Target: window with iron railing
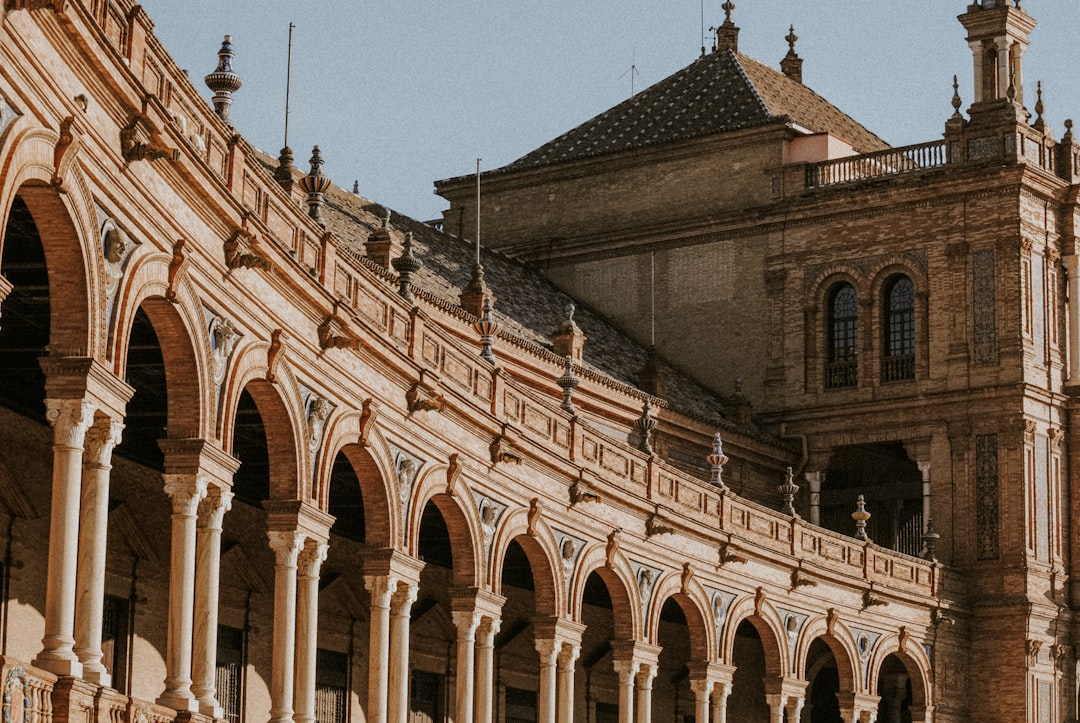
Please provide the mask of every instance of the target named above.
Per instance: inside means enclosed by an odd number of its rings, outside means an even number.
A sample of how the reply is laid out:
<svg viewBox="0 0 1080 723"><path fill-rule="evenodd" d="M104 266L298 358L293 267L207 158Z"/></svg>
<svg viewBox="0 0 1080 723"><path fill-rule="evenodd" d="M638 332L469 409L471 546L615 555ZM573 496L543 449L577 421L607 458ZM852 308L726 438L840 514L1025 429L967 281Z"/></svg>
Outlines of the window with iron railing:
<svg viewBox="0 0 1080 723"><path fill-rule="evenodd" d="M227 723L240 723L243 718L243 675L244 633L242 629L219 624L215 678L217 698L224 711L224 717Z"/></svg>
<svg viewBox="0 0 1080 723"><path fill-rule="evenodd" d="M828 360L826 366L825 385L828 389L858 386L858 359L857 355L858 333L858 301L856 292L852 284L844 283L836 287L830 296L828 322Z"/></svg>
<svg viewBox="0 0 1080 723"><path fill-rule="evenodd" d="M892 279L886 288L884 297L883 326L884 333L881 382L889 382L915 379L915 297L913 284L907 276L899 276Z"/></svg>

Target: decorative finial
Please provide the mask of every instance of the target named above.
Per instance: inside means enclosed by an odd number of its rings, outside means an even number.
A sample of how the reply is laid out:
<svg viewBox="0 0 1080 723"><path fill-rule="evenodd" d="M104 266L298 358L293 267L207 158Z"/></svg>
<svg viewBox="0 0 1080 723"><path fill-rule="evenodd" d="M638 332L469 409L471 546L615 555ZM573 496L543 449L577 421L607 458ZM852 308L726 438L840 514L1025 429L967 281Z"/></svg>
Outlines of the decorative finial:
<svg viewBox="0 0 1080 723"><path fill-rule="evenodd" d="M360 196L360 188L359 179L355 179L353 184L352 193L357 196Z"/></svg>
<svg viewBox="0 0 1080 723"><path fill-rule="evenodd" d="M652 434L658 423L656 419L652 417L652 410L650 402L646 399L642 409L642 415L635 423L640 438L639 449L646 454L652 455L654 452L652 445Z"/></svg>
<svg viewBox="0 0 1080 723"><path fill-rule="evenodd" d="M735 3L730 0L727 0L723 3L722 8L725 12L725 22L732 22L732 14L736 7Z"/></svg>
<svg viewBox="0 0 1080 723"><path fill-rule="evenodd" d="M324 163L319 146L315 145L312 151L312 155L309 160L310 170L308 174L300 179L299 183L302 189L307 195L306 201L309 208L309 216L317 222L322 223L321 208L325 200L324 194L332 185L332 181L322 174L322 167Z"/></svg>
<svg viewBox="0 0 1080 723"><path fill-rule="evenodd" d="M413 233L409 230L406 234L401 255L391 261L394 268L399 274L399 294L410 303L414 300L411 281L412 275L424 265L413 254Z"/></svg>
<svg viewBox="0 0 1080 723"><path fill-rule="evenodd" d="M1032 125L1036 130L1044 131L1045 127L1045 122L1043 118L1045 107L1043 102L1042 85L1040 80L1037 84L1037 100L1035 105L1036 119Z"/></svg>
<svg viewBox="0 0 1080 723"><path fill-rule="evenodd" d="M215 71L205 76L204 81L208 88L214 92L213 101L215 112L224 123L229 126L233 125L229 116L229 107L232 102L232 94L240 89L242 85L242 81L239 75L234 72L232 62L234 55L230 35L226 35L218 53L218 64Z"/></svg>
<svg viewBox="0 0 1080 723"><path fill-rule="evenodd" d="M572 415L576 414L576 409L573 404L572 398L574 389L580 384L580 380L573 374L573 358L569 355L565 355L565 361L564 374L557 380L557 384L563 391L563 397L561 408Z"/></svg>
<svg viewBox="0 0 1080 723"><path fill-rule="evenodd" d="M565 309L566 316L566 320L569 324L574 325L573 315L576 311L576 307L574 303L571 302L566 305Z"/></svg>
<svg viewBox="0 0 1080 723"><path fill-rule="evenodd" d="M1072 119L1066 119L1064 122L1064 126L1066 129L1065 133L1062 139L1062 143L1071 143L1073 138L1073 126L1074 124Z"/></svg>
<svg viewBox="0 0 1080 723"><path fill-rule="evenodd" d="M473 328L480 336L482 347L480 354L481 358L491 362L495 362L492 346L499 325L492 317L492 302L490 296L485 296L483 302L482 314L479 320L473 324Z"/></svg>
<svg viewBox="0 0 1080 723"><path fill-rule="evenodd" d="M392 213L390 209L386 208L381 218L381 226L383 230L389 230Z"/></svg>
<svg viewBox="0 0 1080 723"><path fill-rule="evenodd" d="M716 47L720 50L730 50L733 52L738 52L738 41L739 29L732 20L732 14L736 7L735 3L730 0L726 0L722 7L725 12L725 20L720 27L716 29L717 42Z"/></svg>
<svg viewBox="0 0 1080 723"><path fill-rule="evenodd" d="M789 34L785 38L789 45L789 52L793 54L796 53L795 46L799 38L795 33L794 28L792 23L789 30Z"/></svg>
<svg viewBox="0 0 1080 723"><path fill-rule="evenodd" d="M274 177L277 182L287 193L291 193L294 181L293 178L293 167L294 155L292 149L286 146L282 148L278 158L279 164L274 173Z"/></svg>
<svg viewBox="0 0 1080 723"><path fill-rule="evenodd" d="M790 466L786 468L786 474L784 483L779 486L779 492L781 493L783 500L782 512L793 517L797 515L793 505L795 495L799 492L799 487L794 481L793 469Z"/></svg>
<svg viewBox="0 0 1080 723"><path fill-rule="evenodd" d="M564 307L565 318L556 329L552 337L553 348L555 352L561 356L569 355L580 361L583 355L584 344L587 338L573 319L576 308L573 303L569 303Z"/></svg>
<svg viewBox="0 0 1080 723"><path fill-rule="evenodd" d="M932 517L927 519L926 528L922 538L925 550L924 554L924 558L932 562L936 562L936 544L940 539L940 535L934 529Z"/></svg>
<svg viewBox="0 0 1080 723"><path fill-rule="evenodd" d="M786 55L780 62L781 70L788 78L802 84L802 71L803 61L798 55L795 48L796 43L799 39L794 30L794 26L791 24L789 33L785 38L789 45L789 49Z"/></svg>
<svg viewBox="0 0 1080 723"><path fill-rule="evenodd" d="M713 438L713 446L711 454L706 457L706 461L710 464L712 476L710 483L724 492L727 488L722 479L722 475L723 465L727 463L729 459L723 452L721 435L718 431Z"/></svg>
<svg viewBox="0 0 1080 723"><path fill-rule="evenodd" d="M857 498L856 511L851 514L852 519L856 522L856 530L855 537L860 540L866 541L868 539L866 531L867 521L871 518L871 514L866 509L864 495L859 494Z"/></svg>
<svg viewBox="0 0 1080 723"><path fill-rule="evenodd" d="M957 119L962 119L962 115L960 111L962 104L962 100L960 95L957 75L954 74L953 81L953 87L954 93L951 101L954 112L952 118Z"/></svg>

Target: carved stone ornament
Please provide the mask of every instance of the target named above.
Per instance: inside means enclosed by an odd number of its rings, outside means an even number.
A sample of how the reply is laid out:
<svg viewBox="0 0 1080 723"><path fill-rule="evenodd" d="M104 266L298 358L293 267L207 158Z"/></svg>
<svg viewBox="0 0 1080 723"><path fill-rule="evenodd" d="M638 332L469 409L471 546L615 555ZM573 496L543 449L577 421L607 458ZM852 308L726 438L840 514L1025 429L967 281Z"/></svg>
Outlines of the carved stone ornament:
<svg viewBox="0 0 1080 723"><path fill-rule="evenodd" d="M676 533L674 527L663 518L658 512L653 512L646 520L645 526L646 536L651 537L658 535L672 534Z"/></svg>
<svg viewBox="0 0 1080 723"><path fill-rule="evenodd" d="M527 533L532 537L536 537L539 531L539 525L542 518L544 509L542 500L538 498L533 498L530 502L530 507L528 517Z"/></svg>
<svg viewBox="0 0 1080 723"><path fill-rule="evenodd" d="M570 507L580 503L601 503L602 499L601 495L590 489L589 484L580 476L570 485L569 492Z"/></svg>
<svg viewBox="0 0 1080 723"><path fill-rule="evenodd" d="M559 541L559 547L560 557L563 569L564 577L568 590L572 580L574 568L578 557L585 544L582 540L563 534Z"/></svg>
<svg viewBox="0 0 1080 723"><path fill-rule="evenodd" d="M272 383L277 380L277 368L280 362L281 356L285 346L286 334L282 329L278 328L271 331L271 338L267 353L266 376L266 381Z"/></svg>
<svg viewBox="0 0 1080 723"><path fill-rule="evenodd" d="M835 608L829 608L827 612L827 618L826 623L827 627L827 631L830 636L835 636L836 632L836 624L839 620L839 615Z"/></svg>
<svg viewBox="0 0 1080 723"><path fill-rule="evenodd" d="M453 491L460 476L462 470L462 466L459 460L461 455L454 453L449 456L446 474L446 494L453 496Z"/></svg>
<svg viewBox="0 0 1080 723"><path fill-rule="evenodd" d="M156 133L148 118L144 115L138 115L132 117L128 124L120 130L120 145L122 157L129 163L144 160L151 160L162 159L175 161L179 159L180 154L178 149L167 147L156 140Z"/></svg>
<svg viewBox="0 0 1080 723"><path fill-rule="evenodd" d="M54 445L78 449L83 447L86 432L93 422L94 405L81 399L61 400L46 399L46 419L54 429Z"/></svg>
<svg viewBox="0 0 1080 723"><path fill-rule="evenodd" d="M730 543L725 541L720 543L718 547L718 568L723 567L729 564L746 564L748 559L744 556L736 553Z"/></svg>
<svg viewBox="0 0 1080 723"><path fill-rule="evenodd" d="M393 457L395 474L398 484L398 500L401 506L403 513L407 512L411 497L413 487L425 462L392 444L389 444Z"/></svg>
<svg viewBox="0 0 1080 723"><path fill-rule="evenodd" d="M264 256L257 253L255 236L240 228L223 244L224 258L227 268L231 270L246 268L262 269L268 271L272 269L272 263Z"/></svg>
<svg viewBox="0 0 1080 723"><path fill-rule="evenodd" d="M168 288L166 292L166 298L169 302L176 303L178 299L180 277L187 264L188 258L188 253L186 249L186 241L183 239L178 239L173 246L173 254L169 264L168 275Z"/></svg>
<svg viewBox="0 0 1080 723"><path fill-rule="evenodd" d="M359 422L359 430L358 443L362 446L367 448L370 444L370 435L380 410L379 404L372 398L363 400L361 416ZM455 462L457 454L451 456L451 463Z"/></svg>
<svg viewBox="0 0 1080 723"><path fill-rule="evenodd" d="M339 331L340 323L333 317L328 317L318 328L317 332L320 348L325 349L360 349L362 345L360 340L342 333Z"/></svg>
<svg viewBox="0 0 1080 723"><path fill-rule="evenodd" d="M0 135L4 132L9 124L13 122L21 114L0 94ZM2 0L0 0L0 19L2 19Z"/></svg>
<svg viewBox="0 0 1080 723"><path fill-rule="evenodd" d="M642 565L638 564L635 574L640 598L643 609L647 609L651 599L652 593L659 576L659 571Z"/></svg>
<svg viewBox="0 0 1080 723"><path fill-rule="evenodd" d="M791 575L791 589L794 590L800 587L814 587L818 585L817 581L808 576L801 568L796 568Z"/></svg>
<svg viewBox="0 0 1080 723"><path fill-rule="evenodd" d="M862 606L864 610L872 607L888 605L888 602L876 594L871 590L867 590L863 592L862 602Z"/></svg>
<svg viewBox="0 0 1080 723"><path fill-rule="evenodd" d="M325 430L326 422L334 408L333 404L324 398L312 393L307 402L308 446L310 451L314 456L322 441Z"/></svg>
<svg viewBox="0 0 1080 723"><path fill-rule="evenodd" d="M225 378L228 366L228 362L234 350L240 334L230 321L221 317L213 316L209 324L209 331L213 361L213 369L215 386L220 388Z"/></svg>
<svg viewBox="0 0 1080 723"><path fill-rule="evenodd" d="M615 528L608 534L605 552L605 563L607 568L611 569L615 569L616 565L616 557L620 550L620 539L621 528Z"/></svg>
<svg viewBox="0 0 1080 723"><path fill-rule="evenodd" d="M498 435L489 446L492 464L497 465L501 463L510 464L516 464L520 465L522 462L522 457L515 452L513 447L509 440L503 435Z"/></svg>
<svg viewBox="0 0 1080 723"><path fill-rule="evenodd" d="M64 13L66 9L67 0L6 0L7 9L12 10L26 10L31 11L45 9L51 9L58 13Z"/></svg>
<svg viewBox="0 0 1080 723"><path fill-rule="evenodd" d="M64 181L67 171L70 167L72 158L78 150L80 143L77 137L79 130L72 115L61 121L59 137L54 148L53 175L51 182L52 187L61 193L67 193L67 188Z"/></svg>
<svg viewBox="0 0 1080 723"><path fill-rule="evenodd" d="M114 300L122 279L124 270L124 263L133 246L129 238L116 224L110 217L103 222L101 229L100 243L105 263L106 289L106 296L110 301Z"/></svg>
<svg viewBox="0 0 1080 723"><path fill-rule="evenodd" d="M120 443L124 424L116 420L103 420L94 423L86 432L84 442L84 465L94 465L100 467L107 467L110 463L113 450Z"/></svg>
<svg viewBox="0 0 1080 723"><path fill-rule="evenodd" d="M1035 666L1038 662L1038 658L1044 641L1030 639L1026 641L1026 653L1028 660L1028 666Z"/></svg>
<svg viewBox="0 0 1080 723"><path fill-rule="evenodd" d="M767 595L764 587L759 586L756 590L755 595L754 604L755 616L761 616L764 606L767 601Z"/></svg>
<svg viewBox="0 0 1080 723"><path fill-rule="evenodd" d="M417 381L406 394L407 407L411 413L421 411L427 411L442 412L445 402L444 398L432 387L426 384L422 381Z"/></svg>
<svg viewBox="0 0 1080 723"><path fill-rule="evenodd" d="M689 562L685 562L683 566L680 582L680 590L684 595L689 593L690 584L694 577L694 573Z"/></svg>

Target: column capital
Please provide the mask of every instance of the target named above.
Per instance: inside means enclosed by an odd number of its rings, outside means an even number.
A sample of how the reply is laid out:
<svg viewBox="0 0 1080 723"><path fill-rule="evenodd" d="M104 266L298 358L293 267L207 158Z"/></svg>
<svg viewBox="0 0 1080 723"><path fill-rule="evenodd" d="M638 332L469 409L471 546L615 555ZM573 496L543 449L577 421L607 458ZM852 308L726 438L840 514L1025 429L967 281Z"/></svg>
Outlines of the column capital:
<svg viewBox="0 0 1080 723"><path fill-rule="evenodd" d="M483 588L470 587L472 588L455 588L450 591L451 603L451 609L455 611L473 611L483 616L494 618L501 617L502 607L507 599Z"/></svg>
<svg viewBox="0 0 1080 723"><path fill-rule="evenodd" d="M399 580L418 585L421 572L425 566L424 562L392 548L383 548L365 552L363 555L362 570L365 577L389 576Z"/></svg>
<svg viewBox="0 0 1080 723"><path fill-rule="evenodd" d="M173 515L192 517L196 516L198 504L207 494L207 481L197 475L185 474L164 474L164 491L171 498Z"/></svg>
<svg viewBox="0 0 1080 723"><path fill-rule="evenodd" d="M617 664L621 661L632 661L639 666L645 665L655 667L659 659L660 647L637 641L616 640L611 642L613 661Z"/></svg>
<svg viewBox="0 0 1080 723"><path fill-rule="evenodd" d="M198 508L198 521L200 528L221 532L225 513L231 509L232 500L234 496L231 491L210 485L207 489L207 494L200 502Z"/></svg>
<svg viewBox="0 0 1080 723"><path fill-rule="evenodd" d="M326 560L329 547L327 543L309 538L306 538L297 560L299 578L318 579L322 563Z"/></svg>
<svg viewBox="0 0 1080 723"><path fill-rule="evenodd" d="M534 646L540 656L540 661L541 667L550 666L555 666L562 648L562 642L551 638L543 639L534 639Z"/></svg>
<svg viewBox="0 0 1080 723"><path fill-rule="evenodd" d="M95 405L83 399L47 399L45 400L46 408L46 418L54 431L54 446L62 446L74 449L82 449L86 434L94 420Z"/></svg>
<svg viewBox="0 0 1080 723"><path fill-rule="evenodd" d="M493 645L494 638L501 629L501 618L484 615L477 630L477 636L479 644L488 646Z"/></svg>
<svg viewBox="0 0 1080 723"><path fill-rule="evenodd" d="M267 533L270 546L275 555L275 565L279 567L296 567L299 554L306 537L302 533L295 531L276 531L272 530Z"/></svg>
<svg viewBox="0 0 1080 723"><path fill-rule="evenodd" d="M38 362L46 378L46 399L87 401L110 418L122 419L125 415L126 405L136 391L100 362L90 357L50 355L39 358Z"/></svg>
<svg viewBox="0 0 1080 723"><path fill-rule="evenodd" d="M852 720L857 714L861 722L867 714L876 715L881 700L880 696L845 692L838 692L837 696L840 709L846 720Z"/></svg>
<svg viewBox="0 0 1080 723"><path fill-rule="evenodd" d="M393 594L396 592L398 581L396 577L385 575L364 575L364 584L370 595L371 599L371 604L373 607L390 609Z"/></svg>
<svg viewBox="0 0 1080 723"><path fill-rule="evenodd" d="M334 517L307 502L296 500L268 500L263 502L263 507L267 513L267 529L274 530L289 531L294 530L310 539L326 542L329 540L329 531L335 521Z"/></svg>
<svg viewBox="0 0 1080 723"><path fill-rule="evenodd" d="M567 619L556 617L538 617L533 620L534 637L538 639L545 638L572 645L580 646L585 629L584 625Z"/></svg>
<svg viewBox="0 0 1080 723"><path fill-rule="evenodd" d="M240 466L240 461L226 452L215 442L198 438L168 438L157 441L164 457L165 472L171 474L188 474L197 475L224 489L231 489L233 476Z"/></svg>
<svg viewBox="0 0 1080 723"><path fill-rule="evenodd" d="M120 442L124 425L123 421L107 418L96 418L85 433L83 462L85 466L90 466L105 469L111 468L111 456L114 449Z"/></svg>
<svg viewBox="0 0 1080 723"><path fill-rule="evenodd" d="M558 663L560 667L573 667L580 656L581 648L580 644L571 643L563 641L558 657Z"/></svg>
<svg viewBox="0 0 1080 723"><path fill-rule="evenodd" d="M1068 254L1061 257L1062 262L1066 270L1071 277L1075 278L1080 275L1080 255L1074 254Z"/></svg>
<svg viewBox="0 0 1080 723"><path fill-rule="evenodd" d="M406 617L410 615L411 608L418 596L419 589L419 585L405 581L399 581L396 590L391 597L391 616Z"/></svg>
<svg viewBox="0 0 1080 723"><path fill-rule="evenodd" d="M451 614L453 622L458 632L459 640L464 639L473 639L482 617L480 613L474 610L453 610Z"/></svg>

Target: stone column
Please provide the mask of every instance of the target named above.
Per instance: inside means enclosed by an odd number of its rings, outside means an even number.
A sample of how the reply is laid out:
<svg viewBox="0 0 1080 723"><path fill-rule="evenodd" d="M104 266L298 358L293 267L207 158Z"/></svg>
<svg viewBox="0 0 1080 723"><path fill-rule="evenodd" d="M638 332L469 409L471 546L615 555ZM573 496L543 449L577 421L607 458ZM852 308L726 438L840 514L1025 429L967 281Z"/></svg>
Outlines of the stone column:
<svg viewBox="0 0 1080 723"><path fill-rule="evenodd" d="M770 710L770 723L784 723L784 715L788 700L788 696L781 694L766 694L766 700Z"/></svg>
<svg viewBox="0 0 1080 723"><path fill-rule="evenodd" d="M932 516L932 509L931 504L932 500L931 481L931 464L928 460L924 462L917 462L917 466L921 474L922 484L922 531L925 532L928 522Z"/></svg>
<svg viewBox="0 0 1080 723"><path fill-rule="evenodd" d="M195 615L193 646L193 677L192 691L199 703L199 713L219 719L224 718L224 712L216 698L216 665L219 593L221 536L224 515L231 507L233 493L213 486L199 505L196 536Z"/></svg>
<svg viewBox="0 0 1080 723"><path fill-rule="evenodd" d="M493 704L494 692L493 686L494 672L494 639L501 626L501 619L484 616L477 632L476 659L476 700L475 719L476 723L493 723L494 708Z"/></svg>
<svg viewBox="0 0 1080 723"><path fill-rule="evenodd" d="M709 723L710 717L710 700L714 684L712 681L707 678L692 676L690 680L691 689L695 697L695 723Z"/></svg>
<svg viewBox="0 0 1080 723"><path fill-rule="evenodd" d="M308 538L298 556L298 576L296 614L296 631L295 712L293 716L294 723L313 723L315 719L315 703L319 582L321 565L326 559L328 546L325 542Z"/></svg>
<svg viewBox="0 0 1080 723"><path fill-rule="evenodd" d="M165 491L172 503L169 605L165 688L156 703L182 711L197 710L196 702L191 689L192 657L192 638L194 615L197 504L207 495L207 481L194 474L165 474Z"/></svg>
<svg viewBox="0 0 1080 723"><path fill-rule="evenodd" d="M293 716L293 693L296 638L296 599L298 558L305 539L303 533L286 531L268 531L269 544L275 556L274 603L271 682L270 689L271 698L270 723L291 723Z"/></svg>
<svg viewBox="0 0 1080 723"><path fill-rule="evenodd" d="M637 675L637 699L636 703L637 713L637 723L651 723L652 703L652 683L658 671L656 662L642 664Z"/></svg>
<svg viewBox="0 0 1080 723"><path fill-rule="evenodd" d="M569 643L564 643L558 656L557 681L557 723L574 723L574 687L575 665L580 653L580 645Z"/></svg>
<svg viewBox="0 0 1080 723"><path fill-rule="evenodd" d="M538 712L538 723L556 723L557 683L557 667L558 657L561 647L561 643L554 639L536 639L535 646L540 658L540 670Z"/></svg>
<svg viewBox="0 0 1080 723"><path fill-rule="evenodd" d="M407 723L409 712L409 676L410 620L411 608L417 597L419 589L418 585L401 582L391 599L389 646L389 677L388 723Z"/></svg>
<svg viewBox="0 0 1080 723"><path fill-rule="evenodd" d="M712 714L712 723L727 723L727 704L728 698L731 692L731 686L730 682L716 682L714 688L712 701L713 705Z"/></svg>
<svg viewBox="0 0 1080 723"><path fill-rule="evenodd" d="M787 723L800 723L802 712L805 702L804 698L793 696L788 699L786 708L787 714Z"/></svg>
<svg viewBox="0 0 1080 723"><path fill-rule="evenodd" d="M387 576L365 576L365 585L370 594L371 602L369 640L369 660L368 702L367 719L368 723L386 723L387 695L389 676L389 623L391 599L397 584L395 579Z"/></svg>
<svg viewBox="0 0 1080 723"><path fill-rule="evenodd" d="M41 651L32 664L59 675L81 676L82 668L74 652L74 628L81 469L85 435L93 420L94 406L80 399L46 399L47 418L53 429L53 462L50 523L45 610L45 628Z"/></svg>
<svg viewBox="0 0 1080 723"><path fill-rule="evenodd" d="M984 76L983 70L985 59L985 54L982 41L971 41L968 46L971 48L974 61L974 101L977 102L984 100L984 88L983 90Z"/></svg>
<svg viewBox="0 0 1080 723"><path fill-rule="evenodd" d="M1016 80L1010 77L1010 50L1012 43L1008 37L1003 37L996 40L998 55L997 59L998 63L997 73L998 79L997 98L1007 98L1009 85Z"/></svg>
<svg viewBox="0 0 1080 723"><path fill-rule="evenodd" d="M456 712L455 721L473 722L473 706L475 694L474 679L474 654L475 634L480 621L480 614L474 611L452 611L452 618L457 631L456 691Z"/></svg>
<svg viewBox="0 0 1080 723"><path fill-rule="evenodd" d="M1068 385L1080 385L1080 255L1066 255L1061 258L1067 272L1068 296L1068 306L1067 310L1069 326L1068 345Z"/></svg>
<svg viewBox="0 0 1080 723"><path fill-rule="evenodd" d="M826 473L819 471L814 472L806 472L804 476L808 484L809 504L809 523L816 525L820 525L820 503L821 487Z"/></svg>
<svg viewBox="0 0 1080 723"><path fill-rule="evenodd" d="M103 663L101 650L110 474L112 450L119 442L124 425L120 421L98 418L86 433L80 513L77 575L76 579L77 597L75 611L75 651L83 668L83 678L98 685L109 686L112 680Z"/></svg>
<svg viewBox="0 0 1080 723"><path fill-rule="evenodd" d="M613 665L618 678L619 686L619 723L634 723L634 683L640 665L637 661L629 659L615 659Z"/></svg>

